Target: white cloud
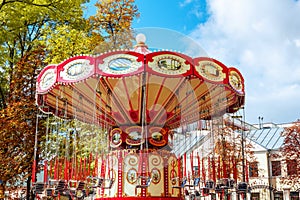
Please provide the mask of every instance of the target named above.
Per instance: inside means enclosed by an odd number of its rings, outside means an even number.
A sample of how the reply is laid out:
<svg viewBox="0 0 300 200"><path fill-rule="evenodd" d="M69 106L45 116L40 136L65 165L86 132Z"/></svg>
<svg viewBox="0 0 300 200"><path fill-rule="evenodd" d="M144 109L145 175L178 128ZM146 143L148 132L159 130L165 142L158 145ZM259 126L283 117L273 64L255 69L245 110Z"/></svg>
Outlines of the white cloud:
<svg viewBox="0 0 300 200"><path fill-rule="evenodd" d="M186 6L186 5L191 3L193 0L184 0L183 2L179 3L180 7L182 7Z"/></svg>
<svg viewBox="0 0 300 200"><path fill-rule="evenodd" d="M294 41L296 46L299 47L300 47L300 39L295 39Z"/></svg>
<svg viewBox="0 0 300 200"><path fill-rule="evenodd" d="M246 90L246 107L247 119L251 122L256 123L258 116L263 116L265 121L286 122L293 121L300 117L300 74L300 2L291 0L280 1L268 0L245 0L241 1L235 0L208 0L207 6L210 16L206 23L200 24L197 28L190 36L199 42L203 49L207 51L209 56L216 58L228 66L234 66L238 68L245 78Z"/></svg>

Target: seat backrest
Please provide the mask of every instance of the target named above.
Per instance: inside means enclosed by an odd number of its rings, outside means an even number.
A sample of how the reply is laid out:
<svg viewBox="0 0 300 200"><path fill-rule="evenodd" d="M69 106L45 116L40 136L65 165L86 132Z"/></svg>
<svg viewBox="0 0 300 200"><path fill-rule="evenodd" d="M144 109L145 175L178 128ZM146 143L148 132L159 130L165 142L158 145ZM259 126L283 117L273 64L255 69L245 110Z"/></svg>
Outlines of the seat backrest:
<svg viewBox="0 0 300 200"><path fill-rule="evenodd" d="M149 177L148 176L146 183L147 186L151 185L150 184L152 179Z"/></svg>
<svg viewBox="0 0 300 200"><path fill-rule="evenodd" d="M63 180L59 180L59 181L56 187L56 190L60 192L60 193L64 191L62 190L64 190L66 185L65 186L66 182Z"/></svg>
<svg viewBox="0 0 300 200"><path fill-rule="evenodd" d="M185 178L181 183L181 187L183 188L186 184L187 183L187 179Z"/></svg>
<svg viewBox="0 0 300 200"><path fill-rule="evenodd" d="M44 190L45 186L45 185L46 184L37 182L36 184L35 182L34 189L35 193L38 194L42 194Z"/></svg>
<svg viewBox="0 0 300 200"><path fill-rule="evenodd" d="M85 182L81 181L79 181L77 186L77 190L83 190L85 186Z"/></svg>
<svg viewBox="0 0 300 200"><path fill-rule="evenodd" d="M194 181L193 185L196 186L198 186L200 182L200 178L195 178Z"/></svg>
<svg viewBox="0 0 300 200"><path fill-rule="evenodd" d="M97 178L97 182L96 186L99 187L103 184L104 179L102 178Z"/></svg>

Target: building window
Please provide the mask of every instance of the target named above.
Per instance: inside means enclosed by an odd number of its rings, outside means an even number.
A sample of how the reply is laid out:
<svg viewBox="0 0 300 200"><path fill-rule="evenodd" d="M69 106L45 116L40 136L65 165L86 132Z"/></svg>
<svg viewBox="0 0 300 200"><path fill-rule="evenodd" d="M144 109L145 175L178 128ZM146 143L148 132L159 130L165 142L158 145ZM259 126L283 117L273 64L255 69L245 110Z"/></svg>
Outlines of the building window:
<svg viewBox="0 0 300 200"><path fill-rule="evenodd" d="M299 197L299 192L290 192L290 199L293 200L299 200L300 196Z"/></svg>
<svg viewBox="0 0 300 200"><path fill-rule="evenodd" d="M272 176L280 176L281 174L281 162L279 161L271 161L272 172Z"/></svg>
<svg viewBox="0 0 300 200"><path fill-rule="evenodd" d="M260 193L251 193L251 200L260 200Z"/></svg>
<svg viewBox="0 0 300 200"><path fill-rule="evenodd" d="M253 162L249 163L249 176L252 177L258 177L258 162Z"/></svg>
<svg viewBox="0 0 300 200"><path fill-rule="evenodd" d="M287 165L287 171L288 175L297 175L297 167L298 169L297 165L297 161L295 160L288 160L286 161Z"/></svg>
<svg viewBox="0 0 300 200"><path fill-rule="evenodd" d="M274 200L283 200L283 192L275 192L274 195Z"/></svg>

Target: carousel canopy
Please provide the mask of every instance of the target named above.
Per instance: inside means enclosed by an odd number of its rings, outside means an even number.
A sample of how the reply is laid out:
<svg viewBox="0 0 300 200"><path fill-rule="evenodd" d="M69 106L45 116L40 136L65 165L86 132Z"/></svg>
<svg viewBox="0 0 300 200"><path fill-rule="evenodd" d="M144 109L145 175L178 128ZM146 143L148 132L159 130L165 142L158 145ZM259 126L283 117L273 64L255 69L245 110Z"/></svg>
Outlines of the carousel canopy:
<svg viewBox="0 0 300 200"><path fill-rule="evenodd" d="M234 112L244 104L244 81L240 72L235 68L226 66L217 60L207 57L201 57L193 58L178 52L168 51L150 52L143 41L138 41L138 45L132 50L121 50L95 55L84 55L72 57L57 65L49 65L39 74L37 82L37 104L42 111L51 113L59 117L69 119L76 118L84 122L113 127L150 125L163 127L171 129L203 119L209 119L216 115Z"/></svg>

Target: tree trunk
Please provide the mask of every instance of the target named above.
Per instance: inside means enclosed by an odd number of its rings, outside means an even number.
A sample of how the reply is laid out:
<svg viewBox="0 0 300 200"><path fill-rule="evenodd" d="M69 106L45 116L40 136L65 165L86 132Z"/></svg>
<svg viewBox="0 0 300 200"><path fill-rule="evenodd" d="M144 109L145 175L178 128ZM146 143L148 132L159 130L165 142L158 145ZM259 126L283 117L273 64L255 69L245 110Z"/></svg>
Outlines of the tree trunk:
<svg viewBox="0 0 300 200"><path fill-rule="evenodd" d="M26 195L26 200L34 199L33 198L33 196L31 194L31 179L30 175L27 179L26 184L26 192L27 190Z"/></svg>

